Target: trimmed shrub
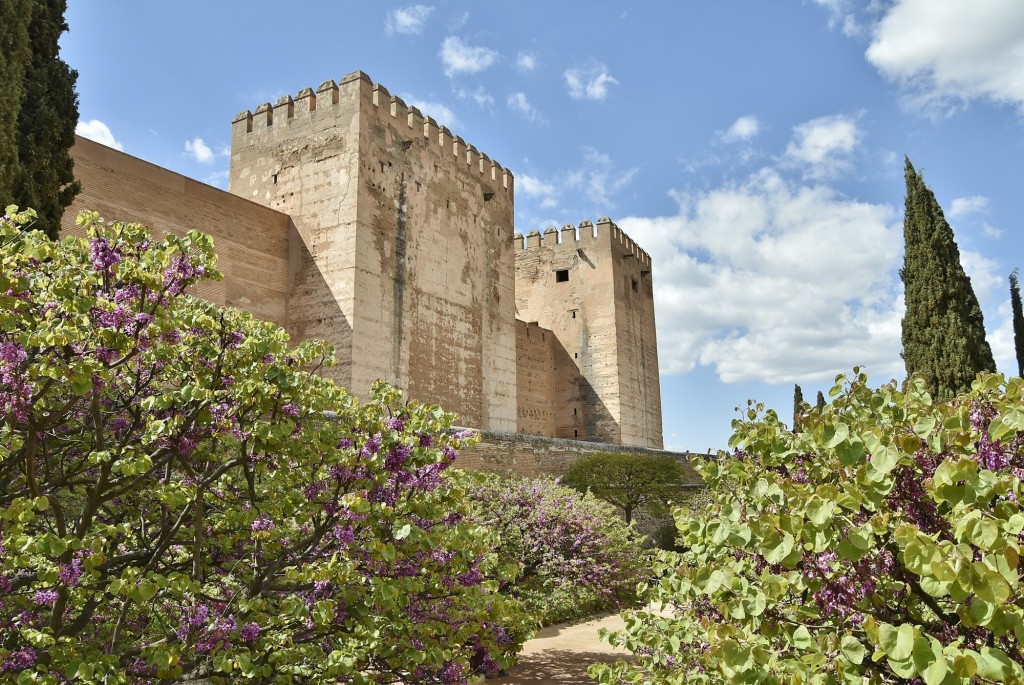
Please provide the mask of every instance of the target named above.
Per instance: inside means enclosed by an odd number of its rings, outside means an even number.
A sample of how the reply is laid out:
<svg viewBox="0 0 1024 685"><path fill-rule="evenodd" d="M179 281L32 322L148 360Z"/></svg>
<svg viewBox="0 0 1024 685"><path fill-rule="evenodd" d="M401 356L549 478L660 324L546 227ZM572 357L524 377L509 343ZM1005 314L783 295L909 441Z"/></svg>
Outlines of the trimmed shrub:
<svg viewBox="0 0 1024 685"><path fill-rule="evenodd" d="M582 492L588 491L598 498L622 510L627 524L633 521L634 511L643 511L653 518L667 516L669 502L678 502L687 497L691 490L686 487L689 477L687 465L675 457L663 455L606 453L598 453L580 459L572 464L563 479L564 484Z"/></svg>
<svg viewBox="0 0 1024 685"><path fill-rule="evenodd" d="M532 615L545 624L571 620L632 605L636 601L638 584L650 574L650 557L643 548L642 541L610 506L589 495L583 495L550 479L537 480L466 474L475 519L495 531L499 537L496 553L499 561L516 569L514 580L503 585L503 591L524 604Z"/></svg>

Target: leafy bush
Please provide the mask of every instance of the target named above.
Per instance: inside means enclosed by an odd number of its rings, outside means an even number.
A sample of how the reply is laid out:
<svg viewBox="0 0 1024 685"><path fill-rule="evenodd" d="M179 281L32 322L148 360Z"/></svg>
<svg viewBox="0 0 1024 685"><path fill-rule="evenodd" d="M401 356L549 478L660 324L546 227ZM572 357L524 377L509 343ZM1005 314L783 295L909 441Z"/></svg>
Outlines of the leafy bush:
<svg viewBox="0 0 1024 685"><path fill-rule="evenodd" d="M672 456L644 454L597 453L580 459L571 465L563 480L565 484L583 492L589 491L596 497L622 510L627 524L632 522L634 511L640 509L655 517L667 515L669 502L686 497L688 490L685 486L689 480L689 472L684 462Z"/></svg>
<svg viewBox="0 0 1024 685"><path fill-rule="evenodd" d="M476 476L475 484L468 486L473 502L475 520L485 524L498 534L500 541L496 549L498 560L517 569L515 580L504 585L504 592L525 604L533 616L546 625L632 605L636 601L636 586L650 574L650 559L639 537L622 521L613 508L589 495L582 495L549 479L503 478L492 476Z"/></svg>
<svg viewBox="0 0 1024 685"><path fill-rule="evenodd" d="M402 403L399 392L380 384L364 405L331 382L306 371L330 362L332 351L321 342L308 342L290 350L282 329L183 294L191 284L217 276L211 240L195 232L157 242L138 224L99 225L95 214L79 217L91 239L54 242L18 226L32 217L23 214L0 221L0 679L6 682L167 683L198 675L216 682L464 682L472 665L492 668L509 664L525 634L526 616L497 592L489 532L468 518L465 493L441 477L465 436L445 436L453 417L437 407Z"/></svg>
<svg viewBox="0 0 1024 685"><path fill-rule="evenodd" d="M1024 460L1024 379L982 376L970 393L948 403L932 403L919 381L872 390L857 369L851 382L840 376L832 404L805 417L801 434L786 431L774 413L752 405L745 421L735 421L734 456L723 453L698 465L713 499L706 511L676 518L685 553L663 553L657 567L663 578L653 597L665 604L664 610L629 613L626 630L612 639L640 655L636 666L592 667L602 682L730 682L879 683L912 680L929 684L1023 681L1024 600L1019 579L1024 514L1020 502Z"/></svg>

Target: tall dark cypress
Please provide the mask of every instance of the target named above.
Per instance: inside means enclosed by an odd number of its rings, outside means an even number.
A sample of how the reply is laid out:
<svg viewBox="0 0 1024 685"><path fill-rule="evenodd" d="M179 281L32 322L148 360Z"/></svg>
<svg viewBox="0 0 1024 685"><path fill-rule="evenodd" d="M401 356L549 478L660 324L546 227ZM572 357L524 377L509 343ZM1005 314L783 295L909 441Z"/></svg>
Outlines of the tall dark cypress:
<svg viewBox="0 0 1024 685"><path fill-rule="evenodd" d="M801 430L802 417L804 413L805 409L801 387L795 383L794 388L793 413L793 432L795 433Z"/></svg>
<svg viewBox="0 0 1024 685"><path fill-rule="evenodd" d="M906 195L904 228L905 246L904 265L900 272L905 291L906 312L902 322L903 359L908 373L923 378L933 399L946 400L969 389L978 372L995 372L995 365L991 349L985 338L983 315L969 278L963 270L954 236L933 193L907 157L905 164Z"/></svg>
<svg viewBox="0 0 1024 685"><path fill-rule="evenodd" d="M1010 284L1011 304L1013 316L1013 324L1015 349L1018 368L1018 376L1024 377L1024 309L1022 305L1020 290L1018 280L1018 270L1015 268L1009 277Z"/></svg>
<svg viewBox="0 0 1024 685"><path fill-rule="evenodd" d="M8 204L14 203L14 178L18 168L18 116L22 100L25 69L30 57L28 30L32 0L4 0L0 5L0 214Z"/></svg>
<svg viewBox="0 0 1024 685"><path fill-rule="evenodd" d="M75 90L77 75L59 56L59 38L68 28L65 18L66 0L30 0L31 16L28 26L28 36L31 55L24 71L24 84L17 124L18 166L13 185L13 201L22 207L33 207L40 217L35 226L52 237L57 237L64 208L70 204L81 188L73 177L73 162L70 153L78 120L78 99Z"/></svg>
<svg viewBox="0 0 1024 685"><path fill-rule="evenodd" d="M825 399L822 391L818 391L816 399L816 408L819 413L824 409L825 405Z"/></svg>

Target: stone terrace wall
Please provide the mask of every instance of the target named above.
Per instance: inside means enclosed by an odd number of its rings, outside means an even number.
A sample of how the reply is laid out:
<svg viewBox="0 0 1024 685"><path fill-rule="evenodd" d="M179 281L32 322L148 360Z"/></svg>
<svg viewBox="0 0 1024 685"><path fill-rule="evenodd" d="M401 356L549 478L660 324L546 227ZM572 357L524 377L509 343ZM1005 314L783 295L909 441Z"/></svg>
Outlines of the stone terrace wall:
<svg viewBox="0 0 1024 685"><path fill-rule="evenodd" d="M287 320L289 285L289 242L295 230L288 216L87 139L78 136L72 151L75 175L82 185L82 191L65 211L62 223L62 235L84 236L83 231L75 225L76 215L83 210L98 211L107 220L142 223L150 227L157 238L171 232L182 234L194 228L212 236L224 280L202 282L194 290L194 294L219 305L228 305L247 310L257 317L285 327Z"/></svg>
<svg viewBox="0 0 1024 685"><path fill-rule="evenodd" d="M461 451L454 464L457 468L477 470L508 476L516 475L529 477L560 476L578 459L601 452L636 454L667 455L676 457L687 462L697 455L639 447L625 446L484 430L479 432L480 442L475 446ZM701 486L701 479L691 467L688 482L696 488Z"/></svg>

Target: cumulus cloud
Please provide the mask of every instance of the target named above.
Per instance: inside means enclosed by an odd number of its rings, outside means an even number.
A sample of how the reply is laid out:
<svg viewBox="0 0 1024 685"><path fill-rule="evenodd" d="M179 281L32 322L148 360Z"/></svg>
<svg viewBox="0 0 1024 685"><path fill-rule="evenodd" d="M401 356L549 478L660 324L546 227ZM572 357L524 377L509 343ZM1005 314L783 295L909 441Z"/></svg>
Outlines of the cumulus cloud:
<svg viewBox="0 0 1024 685"><path fill-rule="evenodd" d="M528 196L539 200L541 208L550 208L557 205L557 200L558 190L553 183L546 182L536 177L526 174L522 174L516 178L516 190Z"/></svg>
<svg viewBox="0 0 1024 685"><path fill-rule="evenodd" d="M523 71L533 71L537 66L537 62L536 58L532 53L521 51L517 54L516 67Z"/></svg>
<svg viewBox="0 0 1024 685"><path fill-rule="evenodd" d="M728 130L721 134L721 138L724 142L729 143L748 140L756 136L760 131L760 122L755 116L747 115L738 118L730 127Z"/></svg>
<svg viewBox="0 0 1024 685"><path fill-rule="evenodd" d="M801 167L808 178L829 178L850 167L849 158L862 138L862 134L857 124L856 118L848 115L835 115L816 118L800 124L794 127L794 135L784 154L784 164Z"/></svg>
<svg viewBox="0 0 1024 685"><path fill-rule="evenodd" d="M185 154L186 153L198 162L204 164L210 164L215 160L215 155L211 148L206 144L202 138L197 137L191 140L187 140L184 145Z"/></svg>
<svg viewBox="0 0 1024 685"><path fill-rule="evenodd" d="M585 99L597 101L604 100L607 96L610 85L617 85L618 81L609 73L605 65L596 63L589 66L569 69L564 72L564 77L570 97L574 99Z"/></svg>
<svg viewBox="0 0 1024 685"><path fill-rule="evenodd" d="M459 38L455 36L448 36L443 41L440 54L445 74L450 77L463 73L470 74L483 71L494 63L499 55L496 51L482 46L471 46L465 43Z"/></svg>
<svg viewBox="0 0 1024 685"><path fill-rule="evenodd" d="M976 195L974 196L954 198L947 213L950 218L954 218L984 211L987 207L989 202L988 198L983 196Z"/></svg>
<svg viewBox="0 0 1024 685"><path fill-rule="evenodd" d="M453 111L447 106L441 103L421 100L412 96L403 94L401 99L409 105L417 108L424 114L433 118L441 125L448 127L450 129L456 128L462 124Z"/></svg>
<svg viewBox="0 0 1024 685"><path fill-rule="evenodd" d="M530 103L525 93L521 92L514 92L509 95L507 99L507 104L510 109L519 113L530 122L541 123L543 118L535 106Z"/></svg>
<svg viewBox="0 0 1024 685"><path fill-rule="evenodd" d="M953 99L965 101L980 98L1013 104L1024 111L1024 5L1019 0L894 0L872 31L871 42L865 57L885 76L906 88L913 101L926 105Z"/></svg>
<svg viewBox="0 0 1024 685"><path fill-rule="evenodd" d="M388 35L401 34L417 34L421 33L427 20L434 10L433 6L419 4L396 9L389 13L385 21L385 30Z"/></svg>
<svg viewBox="0 0 1024 685"><path fill-rule="evenodd" d="M79 121L75 129L75 134L123 152L123 145L116 139L108 126L100 120L96 119Z"/></svg>
<svg viewBox="0 0 1024 685"><path fill-rule="evenodd" d="M904 306L897 271L901 261L902 231L893 207L851 200L826 185L789 180L776 168L763 168L746 177L700 193L674 193L680 209L674 216L624 218L618 224L653 257L660 361L664 373L687 373L698 365L710 365L724 382L756 380L772 383L825 381L856 364L866 365L875 378L901 376L900 323Z"/></svg>

